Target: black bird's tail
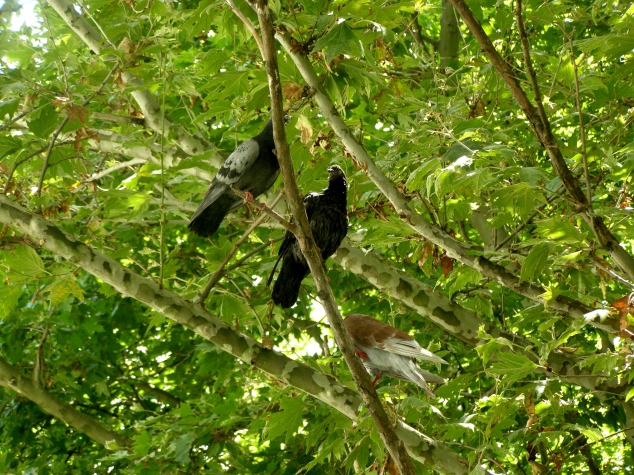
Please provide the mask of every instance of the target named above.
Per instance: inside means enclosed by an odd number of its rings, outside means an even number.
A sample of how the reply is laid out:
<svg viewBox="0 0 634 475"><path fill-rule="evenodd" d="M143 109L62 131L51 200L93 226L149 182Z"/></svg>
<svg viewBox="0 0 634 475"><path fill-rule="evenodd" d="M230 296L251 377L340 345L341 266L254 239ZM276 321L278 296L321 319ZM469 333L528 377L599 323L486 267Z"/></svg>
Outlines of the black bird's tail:
<svg viewBox="0 0 634 475"><path fill-rule="evenodd" d="M289 308L293 306L297 300L301 285L302 280L308 275L309 269L307 265L297 261L290 256L283 261L281 269L272 291L272 298L274 302L282 308Z"/></svg>
<svg viewBox="0 0 634 475"><path fill-rule="evenodd" d="M226 215L231 211L235 203L235 197L226 194L221 196L200 213L197 212L195 216L190 222L188 226L189 230L202 237L210 237L215 234Z"/></svg>

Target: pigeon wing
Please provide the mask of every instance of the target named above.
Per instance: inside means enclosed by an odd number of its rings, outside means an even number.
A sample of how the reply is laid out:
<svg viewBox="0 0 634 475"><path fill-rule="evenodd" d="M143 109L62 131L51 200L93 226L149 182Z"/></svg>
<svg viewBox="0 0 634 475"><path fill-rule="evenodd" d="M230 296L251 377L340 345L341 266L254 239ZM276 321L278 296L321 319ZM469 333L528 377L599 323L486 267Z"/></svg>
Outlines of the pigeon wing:
<svg viewBox="0 0 634 475"><path fill-rule="evenodd" d="M193 220L205 210L210 205L214 202L243 176L244 176L257 160L259 153L259 145L255 140L249 139L239 145L236 149L226 160L215 176L205 196L191 220Z"/></svg>
<svg viewBox="0 0 634 475"><path fill-rule="evenodd" d="M377 347L392 353L437 363L448 364L445 360L437 356L429 351L424 349L414 340L405 340L401 338L393 337L389 337L377 344Z"/></svg>

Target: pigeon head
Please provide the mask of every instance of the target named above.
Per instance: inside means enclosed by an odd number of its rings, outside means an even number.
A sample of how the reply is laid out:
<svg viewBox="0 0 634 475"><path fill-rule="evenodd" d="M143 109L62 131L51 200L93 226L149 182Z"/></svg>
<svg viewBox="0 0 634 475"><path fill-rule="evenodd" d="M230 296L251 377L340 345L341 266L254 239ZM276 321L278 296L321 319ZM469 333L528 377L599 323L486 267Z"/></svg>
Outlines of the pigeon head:
<svg viewBox="0 0 634 475"><path fill-rule="evenodd" d="M328 167L329 177L329 181L332 181L338 178L344 178L345 180L345 174L341 167L338 166L338 165L334 165L329 168Z"/></svg>

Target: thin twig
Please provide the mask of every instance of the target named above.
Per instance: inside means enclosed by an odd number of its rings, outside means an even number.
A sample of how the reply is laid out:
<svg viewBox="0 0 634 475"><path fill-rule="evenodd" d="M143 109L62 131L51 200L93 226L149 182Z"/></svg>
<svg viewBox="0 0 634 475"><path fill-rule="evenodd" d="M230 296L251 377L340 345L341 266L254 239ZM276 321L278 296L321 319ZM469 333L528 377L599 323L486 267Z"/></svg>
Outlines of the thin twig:
<svg viewBox="0 0 634 475"><path fill-rule="evenodd" d="M539 115L542 120L542 124L545 126L549 123L544 109L541 95L537 79L530 56L530 48L526 31L522 15L522 5L521 0L516 0L516 8L515 12L518 29L521 41L524 60L529 78L531 82L532 87L536 104L537 104Z"/></svg>
<svg viewBox="0 0 634 475"><path fill-rule="evenodd" d="M93 175L84 181L84 183L87 183L95 181L114 172L123 168L126 168L141 164L146 164L147 160L139 158L135 158L128 161L119 163L98 173Z"/></svg>
<svg viewBox="0 0 634 475"><path fill-rule="evenodd" d="M260 224L263 221L269 216L266 214L262 213L236 242L217 269L212 275L204 289L199 293L195 302L204 307L204 304L210 292L224 274L224 269L233 256L237 251L239 247ZM273 201L270 206L271 209L277 204L284 194L283 189Z"/></svg>
<svg viewBox="0 0 634 475"><path fill-rule="evenodd" d="M298 231L298 226L295 224L288 221L271 209L264 204L260 203L257 199L251 199L248 204L271 217L279 223L286 229L295 235L297 235ZM246 195L243 191L239 190L234 187L231 187L232 191L240 197L246 200Z"/></svg>
<svg viewBox="0 0 634 475"><path fill-rule="evenodd" d="M261 39L257 31L253 25L250 21L239 9L232 0L226 0L226 2L239 19L242 21L252 34L256 42L260 52L262 58L265 58L263 44Z"/></svg>
<svg viewBox="0 0 634 475"><path fill-rule="evenodd" d="M560 197L564 190L561 184L555 191L555 193L548 198L546 203L536 209L523 223L518 226L500 243L496 246L494 250L497 251L501 249L530 223L532 222L532 220L557 198Z"/></svg>
<svg viewBox="0 0 634 475"><path fill-rule="evenodd" d="M286 235L281 235L262 244L246 254L232 265L226 268L225 272L230 272L238 268L247 260L251 257L256 254L275 243L280 241L284 239Z"/></svg>
<svg viewBox="0 0 634 475"><path fill-rule="evenodd" d="M566 457L569 458L575 452L583 449L590 446L604 441L607 439L628 431L634 430L634 425L620 430L594 441L589 442L583 445L576 447L572 451L566 452ZM582 435L574 439L561 450L557 452L561 453L580 438L585 436ZM545 474L548 475L552 472L555 467L553 467Z"/></svg>
<svg viewBox="0 0 634 475"><path fill-rule="evenodd" d="M130 117L104 113L92 112L90 118L95 119L120 123L130 123L143 126L146 124L143 118Z"/></svg>
<svg viewBox="0 0 634 475"><path fill-rule="evenodd" d="M587 199L591 210L592 206L592 188L590 178L587 153L586 137L580 95L580 89L578 73L578 66L576 61L572 39L562 27L563 33L568 39L570 47L570 55L573 68L575 83L575 99L579 120L580 134L582 146L582 156L584 171L584 176L586 183L586 187Z"/></svg>
<svg viewBox="0 0 634 475"><path fill-rule="evenodd" d="M634 289L634 283L631 282L621 276L612 270L605 267L597 260L593 259L594 264L600 269L603 271L607 273L622 283Z"/></svg>
<svg viewBox="0 0 634 475"><path fill-rule="evenodd" d="M48 324L44 327L44 331L39 344L36 356L36 359L33 370L33 382L37 387L41 386L41 376L43 365L43 348L49 332L49 328ZM49 317L53 314L53 309L51 309L49 313Z"/></svg>

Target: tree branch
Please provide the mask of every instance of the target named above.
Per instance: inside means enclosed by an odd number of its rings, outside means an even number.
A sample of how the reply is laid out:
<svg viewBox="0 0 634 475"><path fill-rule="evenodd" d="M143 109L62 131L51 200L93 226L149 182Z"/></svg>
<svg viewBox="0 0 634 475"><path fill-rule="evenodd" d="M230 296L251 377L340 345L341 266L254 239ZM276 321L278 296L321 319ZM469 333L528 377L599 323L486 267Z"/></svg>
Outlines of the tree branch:
<svg viewBox="0 0 634 475"><path fill-rule="evenodd" d="M282 102L282 93L278 69L273 26L267 0L257 0L255 4L264 46L265 61L269 85L276 151L280 166L288 199L295 222L299 225L299 232L295 235L310 268L337 344L345 359L371 416L384 443L402 475L415 475L415 470L403 443L395 433L394 428L383 408L369 377L360 360L355 355L353 343L345 328L326 275L322 259L315 244L296 180L284 126L284 114Z"/></svg>
<svg viewBox="0 0 634 475"><path fill-rule="evenodd" d="M10 365L4 358L0 357L0 385L12 390L32 401L45 411L55 417L74 428L78 431L85 434L96 442L105 446L114 441L119 447L124 448L132 445L130 440L105 426L98 421L76 409L72 406L58 399L48 392L39 387L32 381Z"/></svg>
<svg viewBox="0 0 634 475"><path fill-rule="evenodd" d="M235 4L232 0L226 0L226 2L234 13L245 25L250 32L251 32L260 52L262 58L265 58L264 45L263 47L262 41L257 31L253 25L250 21Z"/></svg>
<svg viewBox="0 0 634 475"><path fill-rule="evenodd" d="M4 196L0 196L0 221L26 236L33 242L37 242L42 248L62 257L110 285L123 295L138 300L167 318L180 324L244 362L317 398L353 420L357 420L362 399L359 394L340 383L332 377L274 351L263 348L261 344L249 337L241 334L197 305L182 299L174 293L139 275L108 256L69 236L50 222L26 210ZM407 445L407 449L413 457L442 473L466 475L468 471L468 463L440 442L428 437L398 420L396 432Z"/></svg>
<svg viewBox="0 0 634 475"><path fill-rule="evenodd" d="M179 147L188 155L196 155L208 149L200 139L192 137L179 126L173 124L165 118L163 112L151 93L145 88L143 82L128 71L123 71L120 76L122 81L133 88L131 94L143 113L145 122L148 127L159 134L168 137L174 133ZM104 40L101 34L78 12L73 3L68 0L47 0L48 4L54 9L67 24L70 29L75 32L88 47L98 55L101 51L101 46ZM109 60L115 57L103 58Z"/></svg>
<svg viewBox="0 0 634 475"><path fill-rule="evenodd" d="M480 328L492 336L505 338L515 345L515 349L534 361L538 361L530 351L533 344L524 338L513 333L502 330L484 321L474 312L463 307L407 273L395 267L372 251L366 251L354 247L349 239L345 239L332 259L339 265L370 283L382 293L403 304L446 332L473 348L484 342L477 336ZM589 369L579 370L579 360L556 350L547 355L548 371L541 369L536 370L551 379L561 379L593 391L604 391L625 396L627 387L615 378L597 385L597 378ZM612 333L620 331L619 318L608 318L602 322L590 322L590 324Z"/></svg>
<svg viewBox="0 0 634 475"><path fill-rule="evenodd" d="M499 54L464 0L450 0L463 19L478 42L484 53L503 79L531 125L536 136L546 151L557 175L561 180L570 196L577 205L581 215L594 232L600 246L609 252L614 261L630 278L634 280L634 259L620 244L604 223L603 218L587 212L592 207L582 189L579 182L567 166L554 136L549 122L546 116L541 116L539 111L532 105L510 67Z"/></svg>
<svg viewBox="0 0 634 475"><path fill-rule="evenodd" d="M204 306L204 304L209 294L212 289L224 274L224 269L240 246L248 237L269 215L264 213L262 213L236 242L232 248L227 254L222 262L218 267L211 277L203 290L199 293L197 302ZM270 205L266 206L266 208L274 208L284 194L283 189Z"/></svg>
<svg viewBox="0 0 634 475"><path fill-rule="evenodd" d="M546 302L543 297L545 290L540 286L531 284L526 281L520 282L518 278L503 267L481 256L474 255L473 251L480 250L469 244L463 243L450 236L440 228L431 225L409 205L409 201L380 170L363 147L355 138L340 116L321 84L314 69L308 59L298 51L293 51L289 35L278 32L276 37L292 59L308 86L312 89L313 95L324 117L342 142L346 150L352 155L355 162L375 184L394 207L400 218L425 239L446 251L448 256L464 264L477 270L487 277L519 294L546 305L556 310L578 318L589 311L588 307L572 299L560 296L553 301Z"/></svg>

